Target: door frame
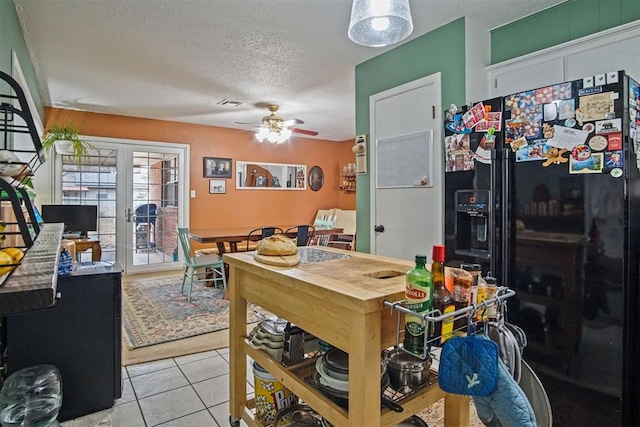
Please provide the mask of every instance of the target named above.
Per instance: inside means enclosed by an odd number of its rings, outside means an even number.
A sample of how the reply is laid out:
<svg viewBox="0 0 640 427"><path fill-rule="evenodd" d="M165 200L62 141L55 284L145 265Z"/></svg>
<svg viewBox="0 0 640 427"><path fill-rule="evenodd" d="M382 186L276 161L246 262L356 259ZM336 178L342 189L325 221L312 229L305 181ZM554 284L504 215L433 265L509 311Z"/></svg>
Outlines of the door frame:
<svg viewBox="0 0 640 427"><path fill-rule="evenodd" d="M118 171L125 167L125 149L134 146L144 147L145 150L152 151L163 148L181 149L184 155L179 156L179 167L178 176L180 187L178 203L182 208L178 210L178 227L188 227L190 205L189 201L190 177L188 170L190 155L190 144L126 139L104 137L80 136L80 137L94 144L97 148L104 147L116 148L117 153L116 158ZM126 199L126 187L128 180L125 174L122 179L116 179L116 260L128 274L127 261L131 256L127 251L134 250L126 245L128 229L125 217L125 210L130 201ZM60 156L56 155L53 164L52 172L54 185L53 190L53 203L61 203L62 197L62 177L60 172L62 167L62 161ZM146 271L175 270L178 263L162 263L137 267L135 273L141 273ZM181 258L179 253L179 263Z"/></svg>
<svg viewBox="0 0 640 427"><path fill-rule="evenodd" d="M441 72L437 72L432 74L369 96L369 114L370 120L369 124L370 138L369 144L370 168L370 203L369 207L370 213L370 253L376 254L378 250L374 227L376 223L376 178L377 144L376 125L377 121L376 116L376 103L381 100L414 90L424 86L433 85L436 92L434 104L436 108L434 120L438 123L442 123L442 99ZM440 204L440 214L435 223L439 230L439 234L444 242L444 227L443 223L444 215L444 194L443 190L444 184L443 168L441 166L439 175L434 169L434 186L441 185ZM435 126L433 130L433 148L434 155L441 152L435 149L437 145L442 145L442 131L441 126ZM443 160L441 157L434 158L434 164Z"/></svg>

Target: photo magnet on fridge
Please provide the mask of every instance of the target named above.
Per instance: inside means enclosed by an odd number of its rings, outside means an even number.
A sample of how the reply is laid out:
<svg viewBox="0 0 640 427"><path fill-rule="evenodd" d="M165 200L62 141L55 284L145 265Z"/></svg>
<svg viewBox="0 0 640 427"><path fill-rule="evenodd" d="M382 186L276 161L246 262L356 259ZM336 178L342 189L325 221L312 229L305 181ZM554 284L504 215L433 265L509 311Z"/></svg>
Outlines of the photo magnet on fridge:
<svg viewBox="0 0 640 427"><path fill-rule="evenodd" d="M569 173L572 174L601 173L602 173L603 166L604 162L604 153L593 153L589 158L583 161L577 161L570 157L569 160Z"/></svg>

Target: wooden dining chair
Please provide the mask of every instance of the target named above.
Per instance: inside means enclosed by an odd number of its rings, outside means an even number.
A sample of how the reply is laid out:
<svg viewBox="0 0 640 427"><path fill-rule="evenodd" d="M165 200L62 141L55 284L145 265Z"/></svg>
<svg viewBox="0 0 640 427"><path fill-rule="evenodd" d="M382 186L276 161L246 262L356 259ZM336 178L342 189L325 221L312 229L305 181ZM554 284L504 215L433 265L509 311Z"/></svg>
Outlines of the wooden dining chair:
<svg viewBox="0 0 640 427"><path fill-rule="evenodd" d="M188 298L188 302L191 302L192 287L194 282L199 283L211 283L217 288L220 282L226 292L227 283L223 260L220 255L213 254L200 256L196 257L191 247L187 228L177 227L178 235L184 258L183 263L184 270L183 275L181 293L184 294L184 289L187 277L189 279Z"/></svg>
<svg viewBox="0 0 640 427"><path fill-rule="evenodd" d="M246 250L248 251L255 250L257 236L259 236L259 240L266 238L275 234L283 234L284 232L281 227L269 226L267 227L263 227L257 228L251 231L247 236L247 243Z"/></svg>
<svg viewBox="0 0 640 427"><path fill-rule="evenodd" d="M315 230L315 226L306 224L304 225L299 225L288 228L285 232L288 236L295 235L294 239L297 246L308 246L314 236Z"/></svg>

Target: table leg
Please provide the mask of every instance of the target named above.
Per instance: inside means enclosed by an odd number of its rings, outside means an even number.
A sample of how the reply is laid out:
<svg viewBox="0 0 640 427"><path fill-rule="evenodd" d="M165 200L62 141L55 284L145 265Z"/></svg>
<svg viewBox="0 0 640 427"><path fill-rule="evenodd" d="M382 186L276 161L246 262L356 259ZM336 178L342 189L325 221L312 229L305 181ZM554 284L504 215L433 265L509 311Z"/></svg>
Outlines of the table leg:
<svg viewBox="0 0 640 427"><path fill-rule="evenodd" d="M240 296L238 283L239 275L243 273L235 267L231 267L230 275L228 284L229 304L229 338L230 346L229 351L230 361L230 400L229 405L230 415L232 419L239 419L243 412L243 407L246 406L246 357L243 351L242 347L247 328L246 323L247 301Z"/></svg>
<svg viewBox="0 0 640 427"><path fill-rule="evenodd" d="M366 313L367 314L352 312L351 337L348 351L349 355L349 425L354 426L380 426L381 369L380 346L380 335L381 325L380 312Z"/></svg>
<svg viewBox="0 0 640 427"><path fill-rule="evenodd" d="M468 396L451 394L447 394L444 400L445 410L444 423L445 427L469 426L470 420L470 397Z"/></svg>
<svg viewBox="0 0 640 427"><path fill-rule="evenodd" d="M101 244L99 243L93 243L92 248L92 262L96 262L101 260L102 253Z"/></svg>
<svg viewBox="0 0 640 427"><path fill-rule="evenodd" d="M218 250L218 254L221 255L225 253L226 251L225 245L224 242L218 242L216 243Z"/></svg>

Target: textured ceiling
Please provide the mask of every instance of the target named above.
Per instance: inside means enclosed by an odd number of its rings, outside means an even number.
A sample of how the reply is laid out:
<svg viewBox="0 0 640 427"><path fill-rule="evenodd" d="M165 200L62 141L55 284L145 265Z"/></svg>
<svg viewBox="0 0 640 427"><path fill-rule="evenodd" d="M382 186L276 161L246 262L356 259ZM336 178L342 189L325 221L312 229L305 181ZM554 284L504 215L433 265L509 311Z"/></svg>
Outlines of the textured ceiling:
<svg viewBox="0 0 640 427"><path fill-rule="evenodd" d="M279 113L284 119L298 118L305 122L300 128L319 131L317 138L340 141L353 138L355 133L355 65L392 48L367 48L352 43L347 36L351 5L350 0L14 0L35 69L40 90L46 105L106 113L251 130L251 125L236 125L235 121L257 123L267 114L266 103L281 105ZM410 40L465 15L488 30L560 3L565 0L411 0L414 29ZM236 107L216 105L223 99L243 102Z"/></svg>

